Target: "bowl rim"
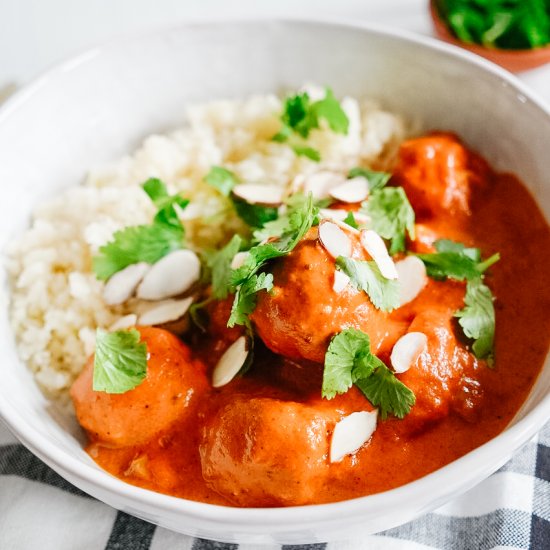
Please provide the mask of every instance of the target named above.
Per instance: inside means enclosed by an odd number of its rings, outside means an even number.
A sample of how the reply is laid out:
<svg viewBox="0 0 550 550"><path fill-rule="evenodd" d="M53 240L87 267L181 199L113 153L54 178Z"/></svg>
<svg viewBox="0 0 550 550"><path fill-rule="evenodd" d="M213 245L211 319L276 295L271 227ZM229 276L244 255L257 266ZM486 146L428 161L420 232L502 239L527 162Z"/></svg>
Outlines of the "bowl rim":
<svg viewBox="0 0 550 550"><path fill-rule="evenodd" d="M309 525L342 523L342 518L352 519L358 515L388 509L388 505L398 502L421 502L423 514L446 502L448 494L458 495L478 483L478 477L468 485L463 483L461 472L481 469L486 477L507 461L513 452L535 435L550 417L550 394L546 394L531 412L487 442L447 465L425 476L397 488L370 495L332 503L270 508L240 508L193 501L163 494L128 484L101 469L91 461L86 463L60 448L54 441L38 430L14 407L5 400L0 400L0 417L23 444L62 476L67 472L72 478L143 506L152 506L158 511L178 513L190 518L214 521L222 528L224 524L249 533L265 533L266 526L275 533L297 529L302 530ZM510 73L493 63L458 47L427 36L385 25L357 21L350 18L285 16L268 16L195 18L169 25L159 25L143 30L125 33L77 53L45 70L9 98L0 108L0 124L59 74L73 71L86 61L121 45L155 36L160 33L181 31L190 27L236 24L268 24L343 27L419 46L458 58L462 62L483 70L517 91L523 101L531 102L550 119L550 108L538 94ZM395 525L404 522L396 520Z"/></svg>

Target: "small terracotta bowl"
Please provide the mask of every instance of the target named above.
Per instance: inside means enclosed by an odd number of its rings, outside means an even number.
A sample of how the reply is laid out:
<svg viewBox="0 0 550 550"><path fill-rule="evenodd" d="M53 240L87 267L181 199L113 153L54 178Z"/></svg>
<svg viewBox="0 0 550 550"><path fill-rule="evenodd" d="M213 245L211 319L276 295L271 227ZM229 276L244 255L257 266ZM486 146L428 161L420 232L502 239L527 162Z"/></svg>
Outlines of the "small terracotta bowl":
<svg viewBox="0 0 550 550"><path fill-rule="evenodd" d="M535 68L544 64L550 62L550 45L534 49L510 50L492 48L484 47L480 45L466 43L458 39L451 33L446 25L440 17L436 6L437 0L430 0L430 12L436 35L441 39L449 43L459 46L485 58L515 73Z"/></svg>

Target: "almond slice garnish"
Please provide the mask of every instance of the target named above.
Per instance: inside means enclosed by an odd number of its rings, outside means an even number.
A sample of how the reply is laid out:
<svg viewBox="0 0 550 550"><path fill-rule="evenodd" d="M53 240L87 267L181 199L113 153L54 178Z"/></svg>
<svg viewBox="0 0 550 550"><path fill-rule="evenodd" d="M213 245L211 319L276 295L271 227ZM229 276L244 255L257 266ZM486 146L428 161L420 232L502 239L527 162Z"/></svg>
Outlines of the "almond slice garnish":
<svg viewBox="0 0 550 550"><path fill-rule="evenodd" d="M140 262L128 266L110 277L103 290L103 296L104 300L107 305L117 305L125 302L133 295L137 287L151 267L150 265L144 262Z"/></svg>
<svg viewBox="0 0 550 550"><path fill-rule="evenodd" d="M215 367L212 374L212 386L217 388L227 384L236 376L247 360L249 353L249 346L247 336L241 336L234 342L228 348L221 357Z"/></svg>
<svg viewBox="0 0 550 550"><path fill-rule="evenodd" d="M346 274L339 270L335 270L334 274L334 278L333 289L336 293L340 293L346 288L350 281L350 277L346 275Z"/></svg>
<svg viewBox="0 0 550 550"><path fill-rule="evenodd" d="M399 289L400 307L414 300L427 284L428 280L425 264L420 259L415 256L409 256L395 263L395 265L398 275L398 279L400 284Z"/></svg>
<svg viewBox="0 0 550 550"><path fill-rule="evenodd" d="M359 449L370 439L376 428L378 411L376 409L370 412L363 411L350 414L337 423L333 432L330 448L330 463L339 462L347 455L352 454Z"/></svg>
<svg viewBox="0 0 550 550"><path fill-rule="evenodd" d="M303 190L305 195L312 193L314 199L323 199L329 197L329 191L333 188L345 183L347 179L343 174L335 172L325 171L320 171L307 176L303 182Z"/></svg>
<svg viewBox="0 0 550 550"><path fill-rule="evenodd" d="M401 337L394 346L391 353L390 360L393 368L396 373L401 373L405 372L415 364L420 356L425 350L427 346L427 337L424 333L418 332L410 332Z"/></svg>
<svg viewBox="0 0 550 550"><path fill-rule="evenodd" d="M284 187L273 185L247 184L238 184L232 189L232 193L239 198L251 204L257 204L269 206L277 206L282 203L285 195L285 191Z"/></svg>
<svg viewBox="0 0 550 550"><path fill-rule="evenodd" d="M250 254L248 251L242 251L244 252L240 252L236 253L232 260L230 265L231 269L237 269L241 267L244 263Z"/></svg>
<svg viewBox="0 0 550 550"><path fill-rule="evenodd" d="M367 180L364 178L359 176L348 180L344 183L330 189L329 193L332 198L345 203L356 203L364 201L369 196L369 188Z"/></svg>
<svg viewBox="0 0 550 550"><path fill-rule="evenodd" d="M159 300L181 294L188 290L200 277L200 261L197 255L190 250L177 250L164 257L154 264L143 279L137 290L137 297L146 300Z"/></svg>
<svg viewBox="0 0 550 550"><path fill-rule="evenodd" d="M336 209L323 208L319 209L320 218L327 219L337 221L342 221L346 218L349 213L347 210L341 209Z"/></svg>
<svg viewBox="0 0 550 550"><path fill-rule="evenodd" d="M360 240L362 245L375 262L380 270L381 273L386 279L398 279L398 274L393 261L389 255L385 244L381 237L375 232L371 230L361 230Z"/></svg>
<svg viewBox="0 0 550 550"><path fill-rule="evenodd" d="M129 314L120 318L116 321L109 327L109 331L115 331L127 329L137 325L137 314Z"/></svg>
<svg viewBox="0 0 550 550"><path fill-rule="evenodd" d="M318 233L320 242L330 255L335 259L341 256L350 257L352 252L352 244L349 238L339 226L339 225L334 222L328 221L322 221L319 225Z"/></svg>
<svg viewBox="0 0 550 550"><path fill-rule="evenodd" d="M193 297L188 297L183 299L177 300L170 299L161 301L155 304L139 316L139 325L150 326L160 325L177 320L184 316L193 302Z"/></svg>

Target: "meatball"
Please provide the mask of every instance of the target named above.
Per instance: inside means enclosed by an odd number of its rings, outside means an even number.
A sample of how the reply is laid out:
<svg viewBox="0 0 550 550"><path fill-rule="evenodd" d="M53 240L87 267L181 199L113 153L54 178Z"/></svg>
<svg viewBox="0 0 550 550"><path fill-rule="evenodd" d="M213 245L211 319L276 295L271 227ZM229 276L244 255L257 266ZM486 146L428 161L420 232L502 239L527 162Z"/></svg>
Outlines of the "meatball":
<svg viewBox="0 0 550 550"><path fill-rule="evenodd" d="M282 400L270 397L235 394L227 398L220 408L210 412L205 423L200 451L203 478L209 487L238 506L288 506L312 503L327 480L330 466L328 457L330 438L335 425L344 415L357 410L372 410L371 406L355 387L347 395L338 397L331 401L314 402L308 404Z"/></svg>
<svg viewBox="0 0 550 550"><path fill-rule="evenodd" d="M154 328L140 328L141 338L147 345L149 355L146 378L139 386L123 394L111 394L100 391L94 391L92 387L93 371L93 356L88 362L85 368L71 388L71 394L78 420L94 441L115 446L126 446L142 444L175 424L194 414L199 396L209 388L209 384L204 364L192 359L190 350L173 335L166 331Z"/></svg>
<svg viewBox="0 0 550 550"><path fill-rule="evenodd" d="M453 310L448 308L434 308L418 314L409 328L409 332L421 332L427 335L427 349L423 352L414 366L399 376L400 380L415 393L416 401L410 412L401 422L401 429L407 432L417 432L447 416L454 407L454 396L458 387L470 376L475 379L475 372L481 365L476 359L455 336Z"/></svg>
<svg viewBox="0 0 550 550"><path fill-rule="evenodd" d="M435 216L469 215L474 192L486 182L490 174L490 169L483 159L470 151L452 134L439 133L407 141L402 144L399 153L399 158L394 175L394 182L403 186L419 220Z"/></svg>
<svg viewBox="0 0 550 550"><path fill-rule="evenodd" d="M292 359L305 359L322 363L331 337L347 328L356 328L369 334L374 352L378 353L389 348L406 329L402 322L393 319L390 314L377 309L366 294L348 285L341 293L333 290L335 262L320 243L317 237L317 228L312 228L291 253L277 262L273 268L274 284L273 291L269 293L260 293L257 306L251 317L255 325L258 334L268 348L277 353ZM357 245L353 256L366 259Z"/></svg>

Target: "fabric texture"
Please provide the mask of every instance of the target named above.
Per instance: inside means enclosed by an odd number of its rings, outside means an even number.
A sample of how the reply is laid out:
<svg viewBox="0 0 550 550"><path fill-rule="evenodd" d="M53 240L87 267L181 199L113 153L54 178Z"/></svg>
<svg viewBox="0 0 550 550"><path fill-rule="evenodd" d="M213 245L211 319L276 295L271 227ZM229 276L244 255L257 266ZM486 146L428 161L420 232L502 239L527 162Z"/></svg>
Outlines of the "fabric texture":
<svg viewBox="0 0 550 550"><path fill-rule="evenodd" d="M251 550L255 546L218 543L177 534L116 510L92 498L73 486L44 464L14 438L0 421L0 548L12 550L127 550L188 550ZM425 549L458 550L525 549L550 549L550 422L536 438L527 443L504 467L468 492L435 511L405 525L377 534L354 540L323 544L297 545L267 545L260 548L267 550L416 550Z"/></svg>

